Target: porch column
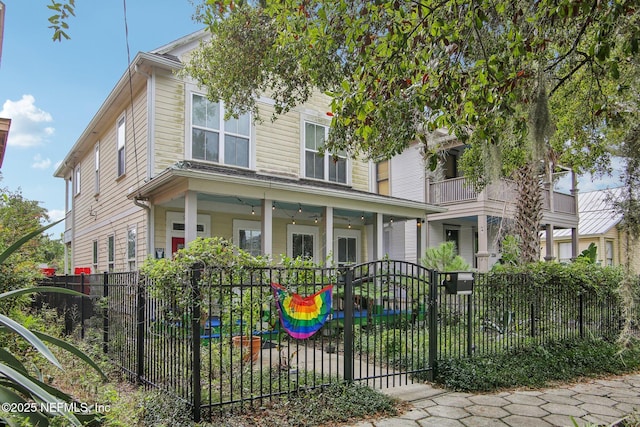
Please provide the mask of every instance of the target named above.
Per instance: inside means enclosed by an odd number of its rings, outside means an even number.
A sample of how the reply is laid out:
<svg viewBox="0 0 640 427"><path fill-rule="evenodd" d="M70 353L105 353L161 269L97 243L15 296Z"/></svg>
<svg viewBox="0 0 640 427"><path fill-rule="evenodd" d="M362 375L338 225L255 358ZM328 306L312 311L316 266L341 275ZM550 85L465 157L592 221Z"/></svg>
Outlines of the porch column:
<svg viewBox="0 0 640 427"><path fill-rule="evenodd" d="M185 194L185 232L185 247L188 247L189 243L195 240L197 236L197 192L191 191L187 191Z"/></svg>
<svg viewBox="0 0 640 427"><path fill-rule="evenodd" d="M479 272L488 272L489 268L488 236L488 226L487 215L478 215L478 252L476 253L477 267Z"/></svg>
<svg viewBox="0 0 640 427"><path fill-rule="evenodd" d="M571 235L572 255L571 254L572 260L573 260L577 258L579 254L578 235L578 229L576 228L571 228Z"/></svg>
<svg viewBox="0 0 640 427"><path fill-rule="evenodd" d="M374 246L373 260L378 260L382 259L384 255L383 250L384 252L383 235L384 237L383 228L383 215L380 213L376 213L374 216L373 230L374 238Z"/></svg>
<svg viewBox="0 0 640 427"><path fill-rule="evenodd" d="M262 219L261 224L261 240L262 254L271 257L273 250L272 246L273 244L272 240L273 236L273 200L267 199L263 199L261 207L261 215Z"/></svg>
<svg viewBox="0 0 640 427"><path fill-rule="evenodd" d="M545 261L550 262L555 259L554 252L554 246L553 231L554 227L553 224L546 224L546 229L545 233L546 239L546 253L544 259Z"/></svg>
<svg viewBox="0 0 640 427"><path fill-rule="evenodd" d="M424 224L422 223L423 219L418 217L416 220L416 243L417 241L416 250L416 264L420 264L421 255L423 251L424 243L423 238L423 234L422 229L424 228Z"/></svg>
<svg viewBox="0 0 640 427"><path fill-rule="evenodd" d="M331 261L335 262L337 265L337 253L333 253L333 239L334 222L333 207L329 206L324 206L324 233L325 237L324 242L324 250L323 255L326 263L331 263ZM334 260L329 260L329 256L333 254ZM330 265L324 265L327 267Z"/></svg>

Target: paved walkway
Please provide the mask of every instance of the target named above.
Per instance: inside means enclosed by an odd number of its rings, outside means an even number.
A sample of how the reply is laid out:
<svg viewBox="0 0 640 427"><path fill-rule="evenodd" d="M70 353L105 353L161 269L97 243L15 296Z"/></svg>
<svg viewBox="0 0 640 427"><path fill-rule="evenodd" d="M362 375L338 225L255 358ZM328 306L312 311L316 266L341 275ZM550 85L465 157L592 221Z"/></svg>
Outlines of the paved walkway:
<svg viewBox="0 0 640 427"><path fill-rule="evenodd" d="M612 425L627 415L636 411L640 412L640 374L603 379L598 379L541 390L521 390L484 394L476 394L453 392L435 388L424 384L416 384L384 390L384 392L410 403L411 408L401 416L373 421L365 421L352 425L356 427L394 427L441 426L452 427L493 426L534 427L555 426L574 426L573 419L579 426L590 425Z"/></svg>

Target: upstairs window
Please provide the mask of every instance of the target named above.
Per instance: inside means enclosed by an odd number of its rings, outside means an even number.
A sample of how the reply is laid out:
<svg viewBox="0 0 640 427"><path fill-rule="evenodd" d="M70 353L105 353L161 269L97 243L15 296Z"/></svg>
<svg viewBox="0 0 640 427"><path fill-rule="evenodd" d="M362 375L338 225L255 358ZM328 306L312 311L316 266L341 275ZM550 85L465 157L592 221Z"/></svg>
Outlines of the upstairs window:
<svg viewBox="0 0 640 427"><path fill-rule="evenodd" d="M321 149L324 144L328 134L328 127L322 125L306 122L304 128L304 141L305 145L304 152L304 161L305 177L308 178L347 184L347 161L346 154L342 151L335 153L325 152L321 154Z"/></svg>
<svg viewBox="0 0 640 427"><path fill-rule="evenodd" d="M122 116L117 123L117 177L123 176L126 170L125 166L125 116Z"/></svg>
<svg viewBox="0 0 640 427"><path fill-rule="evenodd" d="M191 157L194 159L248 168L250 156L250 136L251 122L249 113L241 115L237 118L224 119L224 110L222 104L218 102L214 103L200 95L192 94L191 133Z"/></svg>
<svg viewBox="0 0 640 427"><path fill-rule="evenodd" d="M94 155L94 194L99 194L100 190L100 177L99 170L100 166L99 157L99 144L95 144Z"/></svg>
<svg viewBox="0 0 640 427"><path fill-rule="evenodd" d="M74 194L76 195L80 194L81 174L81 170L80 165L77 165L74 171Z"/></svg>

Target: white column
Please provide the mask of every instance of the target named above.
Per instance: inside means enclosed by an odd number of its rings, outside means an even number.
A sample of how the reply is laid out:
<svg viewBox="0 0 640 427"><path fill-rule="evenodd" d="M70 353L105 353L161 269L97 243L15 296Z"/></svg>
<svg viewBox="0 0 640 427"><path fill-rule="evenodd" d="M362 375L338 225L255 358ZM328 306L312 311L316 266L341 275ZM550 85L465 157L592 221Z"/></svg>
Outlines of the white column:
<svg viewBox="0 0 640 427"><path fill-rule="evenodd" d="M374 260L379 260L383 258L384 254L384 245L383 240L384 236L383 227L383 215L380 213L376 213L374 216L374 226L373 230L374 236L374 254L373 252Z"/></svg>
<svg viewBox="0 0 640 427"><path fill-rule="evenodd" d="M478 215L478 252L476 253L477 267L479 272L485 272L489 271L489 263L488 240L488 234L487 215Z"/></svg>
<svg viewBox="0 0 640 427"><path fill-rule="evenodd" d="M273 201L269 199L263 199L261 209L262 220L261 225L261 237L262 251L263 255L267 255L272 257L273 247L272 249L273 241Z"/></svg>
<svg viewBox="0 0 640 427"><path fill-rule="evenodd" d="M195 240L197 236L197 192L191 191L187 191L185 194L185 247L188 247L189 243Z"/></svg>
<svg viewBox="0 0 640 427"><path fill-rule="evenodd" d="M333 236L334 222L333 207L327 205L324 209L324 223L325 231L324 229L325 239L324 252L323 254L325 261L329 259L328 257L333 254L333 262L337 263L337 253L333 253L333 242L334 238Z"/></svg>

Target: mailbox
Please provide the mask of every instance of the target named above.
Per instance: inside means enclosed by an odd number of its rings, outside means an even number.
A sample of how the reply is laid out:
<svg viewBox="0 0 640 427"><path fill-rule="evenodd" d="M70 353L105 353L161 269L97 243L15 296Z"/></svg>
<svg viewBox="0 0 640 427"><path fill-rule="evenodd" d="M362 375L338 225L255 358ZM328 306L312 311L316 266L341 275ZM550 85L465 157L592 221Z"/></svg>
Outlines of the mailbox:
<svg viewBox="0 0 640 427"><path fill-rule="evenodd" d="M474 273L470 272L450 272L445 274L445 278L443 282L444 285L448 294L467 295L471 294L473 290L474 278Z"/></svg>

